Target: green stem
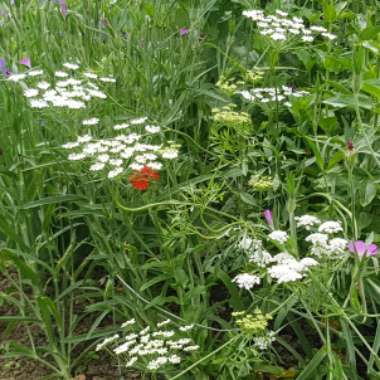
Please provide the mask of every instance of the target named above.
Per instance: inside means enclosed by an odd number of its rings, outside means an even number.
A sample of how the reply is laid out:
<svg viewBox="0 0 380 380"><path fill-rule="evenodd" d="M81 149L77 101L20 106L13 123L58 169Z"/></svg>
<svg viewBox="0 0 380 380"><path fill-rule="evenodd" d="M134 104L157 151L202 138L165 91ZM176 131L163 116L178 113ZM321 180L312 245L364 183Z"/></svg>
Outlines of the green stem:
<svg viewBox="0 0 380 380"><path fill-rule="evenodd" d="M182 376L191 370L196 367L201 363L208 359L235 341L236 341L239 336L240 335L236 335L228 341L218 348L199 360L194 363L178 374L173 377L172 377L168 380L173 380L181 378Z"/></svg>

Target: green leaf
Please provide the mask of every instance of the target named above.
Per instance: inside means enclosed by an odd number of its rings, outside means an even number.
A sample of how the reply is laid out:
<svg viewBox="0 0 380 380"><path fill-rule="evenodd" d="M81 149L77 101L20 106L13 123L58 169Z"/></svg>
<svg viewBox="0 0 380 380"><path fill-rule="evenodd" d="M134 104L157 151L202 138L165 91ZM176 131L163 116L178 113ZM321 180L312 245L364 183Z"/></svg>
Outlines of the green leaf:
<svg viewBox="0 0 380 380"><path fill-rule="evenodd" d="M56 204L67 202L78 201L86 201L88 200L84 197L79 195L73 195L68 195L54 196L45 198L31 202L28 203L20 207L20 209L25 210L39 207L47 205Z"/></svg>
<svg viewBox="0 0 380 380"><path fill-rule="evenodd" d="M327 99L322 102L325 104L327 104L337 108L344 108L346 107L354 109L356 108L356 99L353 95L349 96L345 95L337 95L337 96L330 98ZM373 103L370 97L363 95L359 95L359 97L357 103L359 107L368 110L372 110L373 106Z"/></svg>
<svg viewBox="0 0 380 380"><path fill-rule="evenodd" d="M168 279L172 277L168 274L162 274L152 278L151 280L147 281L141 286L140 291L141 292L142 292L151 287L161 282L168 280Z"/></svg>
<svg viewBox="0 0 380 380"><path fill-rule="evenodd" d="M250 194L245 192L241 192L240 195L241 200L245 203L251 206L257 206L257 203L254 197Z"/></svg>
<svg viewBox="0 0 380 380"><path fill-rule="evenodd" d="M362 90L377 98L377 100L380 100L380 79L373 79L369 80L366 80L362 82Z"/></svg>
<svg viewBox="0 0 380 380"><path fill-rule="evenodd" d="M372 350L374 352L371 352L370 357L368 363L368 372L370 372L373 370L373 366L376 360L378 366L379 364L379 357L373 354L375 353L379 353L380 347L380 321L377 321L377 325L374 342L373 341Z"/></svg>
<svg viewBox="0 0 380 380"><path fill-rule="evenodd" d="M327 354L326 349L325 347L322 347L314 356L311 360L299 375L296 379L297 380L310 380L316 378L316 374L318 370L319 366L325 358Z"/></svg>
<svg viewBox="0 0 380 380"><path fill-rule="evenodd" d="M362 199L361 204L364 207L368 206L374 199L376 197L377 191L377 185L371 181L370 181L368 182L367 182L364 193L364 199Z"/></svg>
<svg viewBox="0 0 380 380"><path fill-rule="evenodd" d="M40 316L43 323L43 327L49 339L49 345L54 344L55 340L54 328L53 327L52 316L56 316L56 323L59 324L60 317L57 312L56 306L51 299L45 296L41 296L37 298L37 302Z"/></svg>

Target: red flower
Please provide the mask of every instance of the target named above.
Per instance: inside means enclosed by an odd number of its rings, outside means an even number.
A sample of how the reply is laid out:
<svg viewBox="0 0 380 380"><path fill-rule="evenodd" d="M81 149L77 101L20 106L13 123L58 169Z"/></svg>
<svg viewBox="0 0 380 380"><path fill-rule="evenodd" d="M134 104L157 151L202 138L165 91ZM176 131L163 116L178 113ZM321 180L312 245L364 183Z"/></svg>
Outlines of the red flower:
<svg viewBox="0 0 380 380"><path fill-rule="evenodd" d="M146 166L144 166L143 169L141 169L140 173L144 175L150 179L151 180L153 180L158 181L160 178L160 174L156 171Z"/></svg>
<svg viewBox="0 0 380 380"><path fill-rule="evenodd" d="M134 188L141 191L144 191L148 189L151 181L158 181L160 178L160 174L154 170L146 166L144 166L140 171L136 171L129 177L129 181Z"/></svg>

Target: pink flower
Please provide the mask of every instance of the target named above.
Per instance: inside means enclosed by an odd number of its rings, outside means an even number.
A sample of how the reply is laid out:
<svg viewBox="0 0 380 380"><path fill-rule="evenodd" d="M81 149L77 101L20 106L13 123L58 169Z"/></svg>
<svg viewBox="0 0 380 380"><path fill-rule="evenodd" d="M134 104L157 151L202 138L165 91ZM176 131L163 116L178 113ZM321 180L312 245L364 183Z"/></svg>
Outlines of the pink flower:
<svg viewBox="0 0 380 380"><path fill-rule="evenodd" d="M68 12L68 7L66 1L67 0L53 0L54 2L55 3L60 4L60 10L63 17L66 17Z"/></svg>
<svg viewBox="0 0 380 380"><path fill-rule="evenodd" d="M0 70L3 74L5 77L9 77L11 75L11 71L8 69L5 59L1 58L0 59Z"/></svg>
<svg viewBox="0 0 380 380"><path fill-rule="evenodd" d="M356 253L357 255L361 257L366 256L376 256L378 252L378 247L375 243L367 244L361 240L357 240L357 241L349 243L348 248L352 253Z"/></svg>
<svg viewBox="0 0 380 380"><path fill-rule="evenodd" d="M273 226L273 218L272 211L268 209L266 209L265 211L264 209L263 215L266 221L269 226Z"/></svg>
<svg viewBox="0 0 380 380"><path fill-rule="evenodd" d="M354 150L354 147L352 139L348 139L350 140L347 140L346 145L347 150L351 152Z"/></svg>
<svg viewBox="0 0 380 380"><path fill-rule="evenodd" d="M29 68L31 68L31 59L28 57L23 57L19 62L19 64L26 66Z"/></svg>
<svg viewBox="0 0 380 380"><path fill-rule="evenodd" d="M60 7L61 13L63 17L66 17L68 12L68 7L66 1L67 0L60 0Z"/></svg>
<svg viewBox="0 0 380 380"><path fill-rule="evenodd" d="M184 27L185 28L181 28L179 31L180 36L182 36L183 37L188 35L190 31L189 30L188 28Z"/></svg>

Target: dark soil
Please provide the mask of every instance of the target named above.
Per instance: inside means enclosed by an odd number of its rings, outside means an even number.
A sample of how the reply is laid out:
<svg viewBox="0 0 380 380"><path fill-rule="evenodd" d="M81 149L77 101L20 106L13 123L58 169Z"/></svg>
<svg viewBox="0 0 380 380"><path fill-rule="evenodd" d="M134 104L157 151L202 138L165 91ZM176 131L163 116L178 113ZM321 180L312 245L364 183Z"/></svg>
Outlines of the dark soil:
<svg viewBox="0 0 380 380"><path fill-rule="evenodd" d="M28 341L25 327L20 324L12 326L4 321L0 321L0 380L44 380L47 376L52 375L51 370L35 360L24 358L8 358L4 356L8 342L15 342L27 346ZM117 370L111 361L109 357L105 357L89 363L80 371L83 372L72 379L74 380L118 380ZM1 304L1 297L0 299L0 316L11 316L17 315L17 311L5 303ZM5 278L0 275L0 294L5 293L9 287ZM42 335L38 328L31 328L35 341L41 343ZM139 378L138 374L131 374L127 380L135 380Z"/></svg>

